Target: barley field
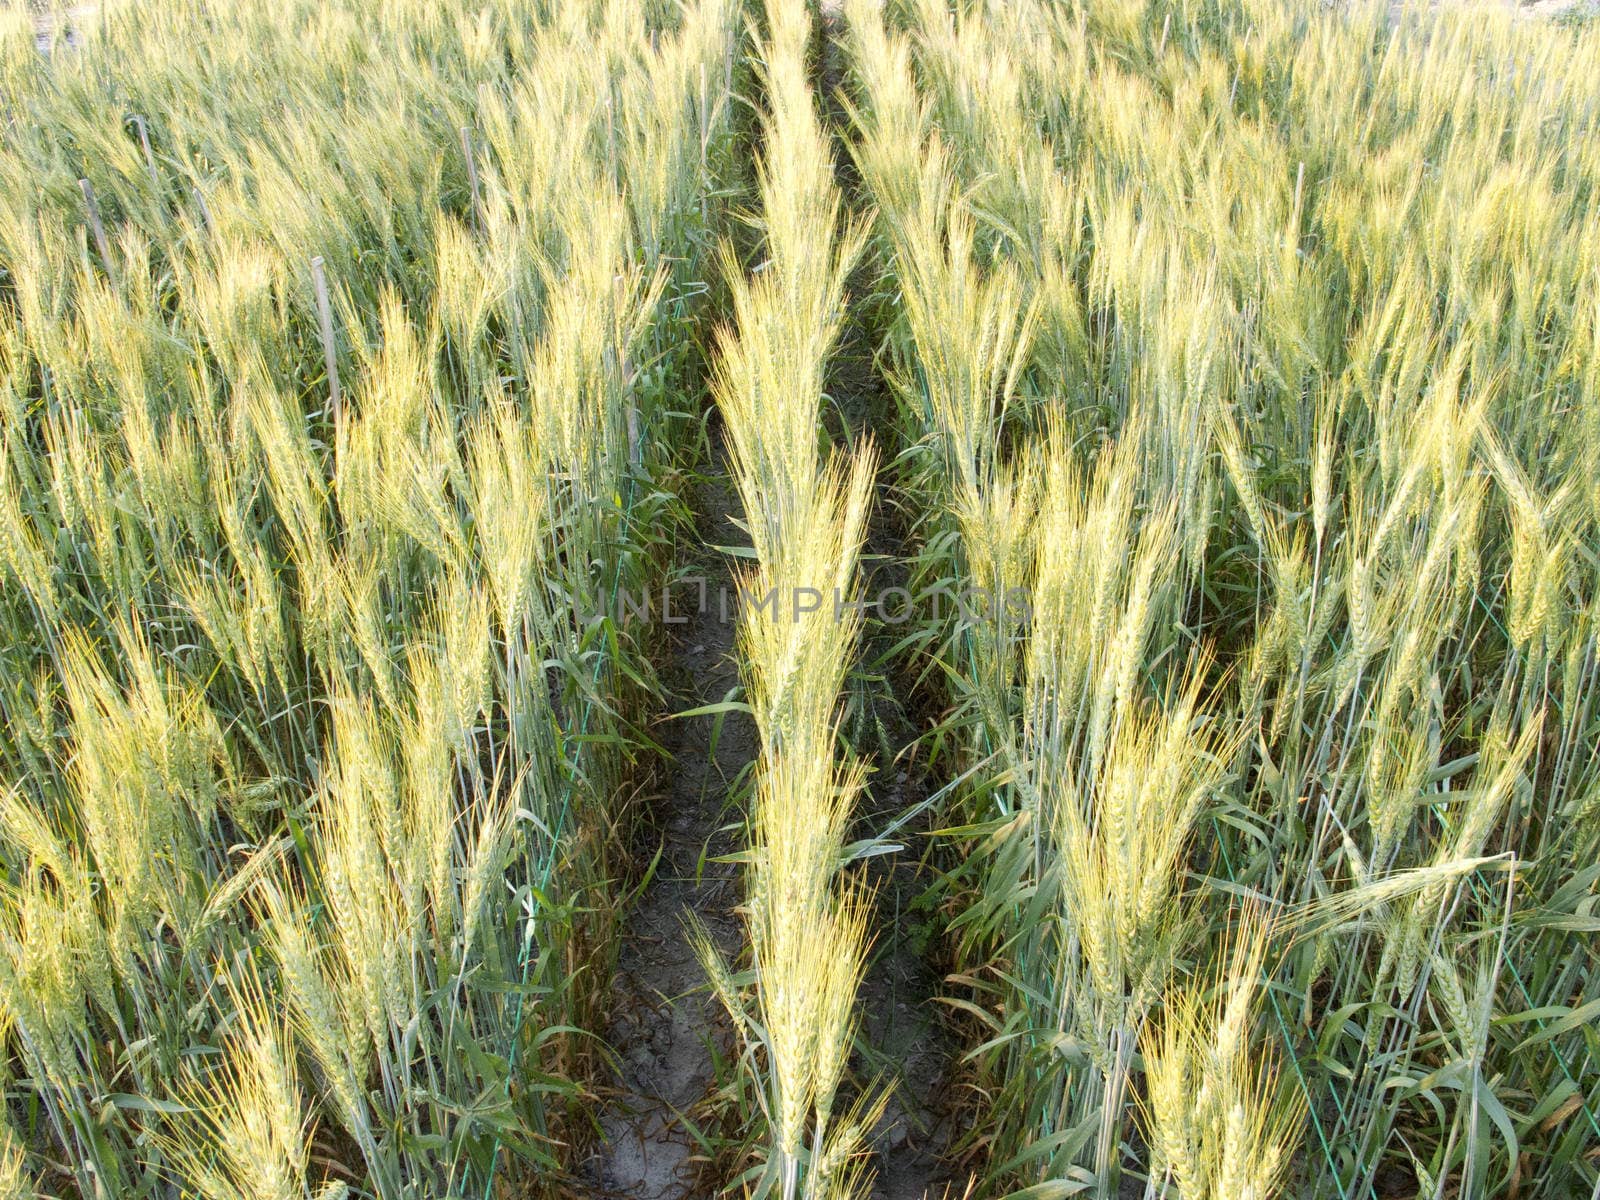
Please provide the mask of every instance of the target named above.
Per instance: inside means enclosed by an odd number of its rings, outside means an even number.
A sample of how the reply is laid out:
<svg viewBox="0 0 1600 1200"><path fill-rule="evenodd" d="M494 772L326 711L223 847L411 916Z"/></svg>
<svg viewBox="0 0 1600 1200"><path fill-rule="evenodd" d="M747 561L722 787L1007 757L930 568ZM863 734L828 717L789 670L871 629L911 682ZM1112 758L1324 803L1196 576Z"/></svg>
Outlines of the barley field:
<svg viewBox="0 0 1600 1200"><path fill-rule="evenodd" d="M1600 19L1584 7L1179 0L112 0L0 13L0 1200L444 1200L621 1196L766 1200L1600 1200Z"/></svg>

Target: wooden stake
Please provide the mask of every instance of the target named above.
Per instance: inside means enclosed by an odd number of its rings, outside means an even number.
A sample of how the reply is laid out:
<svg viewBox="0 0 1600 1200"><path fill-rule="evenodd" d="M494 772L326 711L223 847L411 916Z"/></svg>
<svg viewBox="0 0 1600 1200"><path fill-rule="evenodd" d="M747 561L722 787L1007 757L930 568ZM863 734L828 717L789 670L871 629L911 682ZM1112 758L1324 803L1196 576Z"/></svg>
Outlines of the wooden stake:
<svg viewBox="0 0 1600 1200"><path fill-rule="evenodd" d="M85 201L88 221L108 278L115 280L115 274L107 240L92 186L87 178L80 178L79 185Z"/></svg>
<svg viewBox="0 0 1600 1200"><path fill-rule="evenodd" d="M159 177L154 159L151 145L148 137L147 124L144 118L139 115L134 115L132 119L137 128L142 146L147 168L154 189L158 195L161 189Z"/></svg>
<svg viewBox="0 0 1600 1200"><path fill-rule="evenodd" d="M476 167L470 128L463 125L460 130L461 145L466 166L471 190L471 208L473 225L475 230L482 233L481 198L479 180Z"/></svg>
<svg viewBox="0 0 1600 1200"><path fill-rule="evenodd" d="M195 186L192 190L194 199L200 212L208 234L214 238L216 231L213 219L203 193L199 187Z"/></svg>
<svg viewBox="0 0 1600 1200"><path fill-rule="evenodd" d="M1292 254L1297 247L1302 225L1302 211L1305 165L1303 161L1298 166L1290 225L1286 232L1285 250Z"/></svg>
<svg viewBox="0 0 1600 1200"><path fill-rule="evenodd" d="M335 431L335 449L341 440L342 428L342 405L336 351L333 336L332 316L323 258L318 256L311 259L311 264L329 387L330 409Z"/></svg>
<svg viewBox="0 0 1600 1200"><path fill-rule="evenodd" d="M699 117L701 126L699 152L700 150L699 204L702 229L705 225L707 214L706 207L707 203L706 196L708 188L707 157L707 145L710 132L706 72L705 65L702 61L699 68Z"/></svg>
<svg viewBox="0 0 1600 1200"><path fill-rule="evenodd" d="M614 108L614 97L615 91L614 86L609 86L605 103L608 132L607 136L608 150L608 163L613 181L619 179L618 168L618 152L616 122Z"/></svg>

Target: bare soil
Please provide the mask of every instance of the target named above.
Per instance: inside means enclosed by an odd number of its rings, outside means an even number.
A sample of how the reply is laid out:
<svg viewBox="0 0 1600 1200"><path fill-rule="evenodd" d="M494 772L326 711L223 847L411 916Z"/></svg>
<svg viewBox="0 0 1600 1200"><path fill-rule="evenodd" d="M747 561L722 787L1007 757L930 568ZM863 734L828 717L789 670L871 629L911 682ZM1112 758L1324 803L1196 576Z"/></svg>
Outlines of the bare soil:
<svg viewBox="0 0 1600 1200"><path fill-rule="evenodd" d="M712 715L665 720L659 733L671 757L652 823L661 853L657 869L630 912L622 933L607 1040L620 1057L615 1087L600 1117L602 1139L586 1169L587 1182L601 1194L659 1200L704 1196L694 1135L684 1118L714 1087L714 1047L728 1054L733 1034L721 1005L706 989L706 976L689 936L692 921L701 924L727 960L735 960L744 935L734 910L742 895L735 866L711 861L738 848L736 815L726 811L730 784L756 753L755 729L748 715L726 715L718 732ZM686 617L673 640L673 660L662 669L673 695L674 712L722 702L738 683L731 605L727 622L719 610L719 586L734 593L727 561L707 546L737 544L741 538L728 513L736 503L725 475L703 483L696 498L701 520L691 562L706 579L707 611L699 611L697 586L676 586L671 591L674 619Z"/></svg>

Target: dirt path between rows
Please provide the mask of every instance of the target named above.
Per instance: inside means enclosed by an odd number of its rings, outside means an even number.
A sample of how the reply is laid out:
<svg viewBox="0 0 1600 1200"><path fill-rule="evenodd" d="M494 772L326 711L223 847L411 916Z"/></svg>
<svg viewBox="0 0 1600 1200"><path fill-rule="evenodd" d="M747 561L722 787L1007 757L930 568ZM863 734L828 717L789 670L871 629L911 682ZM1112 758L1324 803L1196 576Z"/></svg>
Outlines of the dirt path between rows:
<svg viewBox="0 0 1600 1200"><path fill-rule="evenodd" d="M657 1200L702 1197L715 1192L700 1178L702 1163L685 1115L709 1093L715 1083L713 1045L726 1054L733 1038L725 1012L706 988L706 977L689 936L690 921L702 923L727 961L737 960L744 930L732 911L743 896L737 867L709 860L739 848L737 836L723 829L738 816L725 810L730 784L754 755L757 743L752 719L734 712L718 726L711 715L667 720L657 732L670 754L663 793L655 803L653 836L662 849L657 869L628 915L620 942L607 1040L622 1059L615 1089L599 1119L603 1138L586 1168L587 1181L599 1194ZM710 547L738 544L743 538L728 516L736 502L725 474L703 482L694 503L701 519L688 565L706 581L706 612L698 611L699 588L690 580L670 588L673 617L688 620L672 627L672 660L661 668L673 713L723 701L739 681L734 653L733 583L726 559ZM723 586L729 598L726 622L719 610Z"/></svg>
<svg viewBox="0 0 1600 1200"><path fill-rule="evenodd" d="M742 898L742 875L734 865L710 861L741 848L742 815L729 806L729 788L757 751L755 728L747 714L729 713L718 731L710 715L668 720L659 732L671 757L653 813L653 838L643 868L659 843L661 861L630 911L621 934L606 1039L621 1061L599 1121L602 1137L580 1175L596 1195L653 1200L686 1200L713 1195L722 1181L709 1178L688 1122L716 1085L714 1060L729 1058L734 1036L721 1006L707 991L705 974L688 935L691 921L703 924L728 963L739 962L746 935L734 910ZM861 992L862 1044L853 1064L860 1079L876 1078L892 1090L888 1106L871 1140L877 1167L872 1200L920 1200L945 1194L949 1108L943 1101L952 1050L935 1008L938 983L912 935L912 901L923 884L910 850L872 860L872 879L877 898L875 952ZM713 547L742 544L745 537L728 515L737 501L725 474L703 482L695 506L701 516L690 576L671 588L674 615L688 618L671 639L672 659L662 667L673 712L721 702L738 683L733 579L726 559ZM883 830L919 796L923 783L888 750L863 802L859 832ZM891 558L869 571L875 588L904 568ZM705 579L706 612L696 611L701 577ZM720 609L724 587L729 598L726 621Z"/></svg>
<svg viewBox="0 0 1600 1200"><path fill-rule="evenodd" d="M914 818L899 829L900 819L922 801L930 788L912 753L920 730L906 706L911 681L893 678L905 664L881 660L905 630L869 620L858 655L861 689L854 742L875 765L860 803L853 837L878 838L894 827L901 852L869 859L866 870L875 895L873 954L860 990L861 1044L852 1062L859 1079L876 1079L890 1090L884 1113L870 1140L876 1161L872 1200L935 1200L961 1190L945 1157L952 1142L954 1043L937 1007L943 982L926 957L930 919L914 907L932 877L923 855L927 818ZM876 284L871 263L862 261L849 284L852 310L829 368L828 389L849 442L872 432L878 443L881 473L893 470L883 462L895 449L883 441L893 423L893 405L876 357L878 332L859 299ZM850 156L849 117L843 101L847 75L844 19L840 0L820 0L812 82L834 145L836 182L857 214L868 202ZM885 507L889 480L883 478L863 551L862 594L869 597L908 583L905 538Z"/></svg>
<svg viewBox="0 0 1600 1200"><path fill-rule="evenodd" d="M938 1004L943 982L927 958L933 926L931 914L916 907L934 874L925 852L928 816L921 812L930 784L914 752L919 731L915 716L904 707L911 681L895 677L905 668L891 649L904 628L869 621L861 643L856 750L871 759L875 768L859 801L852 838L887 838L903 849L869 859L865 867L874 896L873 951L860 989L861 1041L852 1064L859 1080L876 1079L890 1091L884 1113L869 1142L876 1158L872 1200L937 1200L959 1189L947 1160L956 1110L951 1093L957 1051ZM905 541L883 509L881 494L864 549L862 594L871 597L908 584ZM873 409L882 382L871 365L871 348L861 336L846 336L830 386L850 405Z"/></svg>
<svg viewBox="0 0 1600 1200"><path fill-rule="evenodd" d="M744 895L739 868L709 860L743 848L744 815L729 804L729 787L758 751L752 718L729 713L717 733L712 716L669 721L662 738L672 757L655 815L663 854L656 874L635 903L622 932L607 1039L622 1059L616 1087L600 1119L603 1140L586 1168L587 1182L605 1195L653 1200L686 1200L714 1195L726 1181L712 1177L687 1122L716 1086L714 1059L729 1060L734 1036L687 935L690 920L704 924L727 963L741 963L746 931L733 911ZM962 1192L944 1158L951 1143L953 1043L937 1009L941 982L928 962L913 903L928 882L917 854L925 820L901 831L906 850L870 860L867 869L876 898L873 953L858 1001L863 1024L852 1064L855 1077L890 1089L886 1109L869 1142L876 1170L871 1200L931 1200ZM735 591L728 559L713 548L748 542L735 520L740 504L715 449L718 472L702 482L695 497L698 545L686 556L705 580L706 612L696 611L697 585L687 581L673 588L674 603L689 619L673 640L673 660L662 669L678 712L723 701L738 684L735 613L718 599ZM854 836L869 837L884 831L926 794L927 782L899 759L918 735L887 679L868 674L856 701L872 714L854 739L877 768L862 799ZM849 322L828 373L830 393L851 442L888 414L870 328ZM820 5L812 84L834 135L841 188L858 204L859 185L849 163L840 93L844 75L839 6L828 0ZM904 583L903 544L880 511L873 521L863 566L864 592ZM860 652L870 657L883 647L869 624Z"/></svg>

